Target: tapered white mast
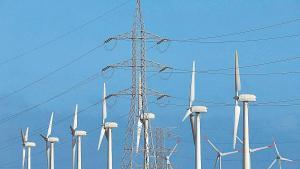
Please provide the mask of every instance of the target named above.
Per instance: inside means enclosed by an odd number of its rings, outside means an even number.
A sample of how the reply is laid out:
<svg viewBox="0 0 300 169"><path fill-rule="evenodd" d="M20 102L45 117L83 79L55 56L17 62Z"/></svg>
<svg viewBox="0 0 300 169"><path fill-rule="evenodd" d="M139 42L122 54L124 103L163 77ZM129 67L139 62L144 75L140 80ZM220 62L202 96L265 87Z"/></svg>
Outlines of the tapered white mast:
<svg viewBox="0 0 300 169"><path fill-rule="evenodd" d="M70 127L72 136L72 169L75 169L75 165L76 149L77 146L77 169L81 169L82 167L82 137L86 136L87 134L87 132L82 130L75 130L77 129L78 121L78 105L76 105L74 114L73 125Z"/></svg>
<svg viewBox="0 0 300 169"><path fill-rule="evenodd" d="M50 119L47 135L46 136L42 135L41 135L44 140L46 143L46 147L47 159L48 169L54 169L55 164L54 161L54 144L60 140L56 137L50 137L50 136L52 132L53 117L54 113L52 112Z"/></svg>
<svg viewBox="0 0 300 169"><path fill-rule="evenodd" d="M22 143L23 148L22 153L22 169L26 168L25 167L26 150L27 147L27 169L31 169L31 148L36 146L36 143L32 142L29 142L28 139L29 132L29 128L27 126L26 130L25 135L21 129L21 133Z"/></svg>
<svg viewBox="0 0 300 169"><path fill-rule="evenodd" d="M243 102L243 169L251 169L250 149L249 142L249 115L248 106L249 102L253 102L256 101L256 97L255 95L247 94L242 94L240 95L239 96L239 101Z"/></svg>
<svg viewBox="0 0 300 169"><path fill-rule="evenodd" d="M106 86L104 82L103 86L103 90L102 107L102 121L101 128L98 145L98 150L100 150L100 147L104 136L105 134L107 139L108 145L107 169L112 169L113 167L113 162L112 147L113 149L112 142L112 129L118 127L118 124L114 122L106 122L107 115L106 98Z"/></svg>
<svg viewBox="0 0 300 169"><path fill-rule="evenodd" d="M204 113L207 112L207 107L203 106L193 106L193 103L195 99L195 62L193 62L192 75L191 85L190 92L189 107L183 119L183 122L189 115L190 119L193 136L193 138L195 145L195 169L200 169L202 168L201 153L201 130L200 117L200 113Z"/></svg>

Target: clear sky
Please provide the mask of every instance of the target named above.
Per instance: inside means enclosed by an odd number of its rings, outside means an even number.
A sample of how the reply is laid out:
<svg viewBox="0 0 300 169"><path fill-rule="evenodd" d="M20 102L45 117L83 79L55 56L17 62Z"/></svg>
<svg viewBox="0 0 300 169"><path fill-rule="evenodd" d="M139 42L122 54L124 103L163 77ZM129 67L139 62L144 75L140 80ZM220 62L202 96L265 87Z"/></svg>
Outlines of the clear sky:
<svg viewBox="0 0 300 169"><path fill-rule="evenodd" d="M278 1L270 0L251 1L229 0L206 1L192 0L171 0L141 2L147 31L172 39L185 39L203 37L195 43L171 42L169 47L163 54L156 48L148 49L147 54L148 59L179 69L191 70L192 60L196 61L197 70L207 72L197 73L196 82L196 97L197 103L208 106L209 112L201 118L203 138L207 136L223 151L232 151L233 108L234 84L233 70L205 71L234 67L234 51L238 49L240 60L241 70L242 93L251 93L257 95L257 103L250 105L250 143L252 148L272 144L273 138L277 141L281 155L297 161L293 163L283 163L283 168L296 169L300 168L300 132L299 111L300 101L299 90L300 83L299 76L300 50L299 46L300 10L300 2L295 0ZM69 127L72 121L71 117L77 102L82 110L101 100L102 82L106 81L108 93L119 91L130 86L130 70L116 70L111 76L101 77L94 80L85 80L107 65L120 62L131 57L130 42L119 41L112 52L102 47L86 55L84 54L100 45L107 37L130 31L134 16L135 1L117 0L60 1L56 0L0 0L0 129L2 133L0 137L0 168L21 168L21 141L19 130L28 126L31 130L29 138L37 143L37 147L33 150L33 168L46 168L45 144L38 134L45 132L51 112L55 111L53 134L61 139L56 148L56 168L71 168L71 138ZM178 149L171 160L175 168L193 168L193 145L189 121L181 123L188 101L190 73L179 73L175 71L171 76L148 72L148 87L165 92L175 97L170 99L167 106L162 107L155 103L149 104L149 110L157 114L152 127L171 127L180 138ZM101 106L97 105L79 114L79 128L88 130L89 134L83 141L83 169L106 168L106 140L100 152L96 151L99 131L94 130L100 126L101 114ZM115 169L120 166L129 103L127 98L119 97L108 102L108 118L119 123L119 128L113 131ZM275 157L274 149L252 154L252 166L256 169L266 169ZM203 139L203 168L212 168L215 154ZM241 169L241 152L223 160L223 168ZM176 142L171 139L166 145L172 147ZM68 66L64 65L83 55L85 55ZM81 81L88 83L78 86Z"/></svg>

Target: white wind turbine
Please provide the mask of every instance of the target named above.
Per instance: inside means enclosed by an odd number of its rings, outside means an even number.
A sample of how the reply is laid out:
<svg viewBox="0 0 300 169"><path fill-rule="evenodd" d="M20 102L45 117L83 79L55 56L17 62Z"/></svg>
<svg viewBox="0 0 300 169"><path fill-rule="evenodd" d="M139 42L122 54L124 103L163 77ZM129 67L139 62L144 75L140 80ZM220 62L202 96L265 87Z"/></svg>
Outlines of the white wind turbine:
<svg viewBox="0 0 300 169"><path fill-rule="evenodd" d="M136 148L136 152L138 152L139 148L140 139L141 135L141 132L144 126L144 167L148 169L149 169L150 157L150 144L149 140L150 134L150 121L154 119L155 119L155 114L149 112L147 113L143 113L142 110L142 103L143 105L142 96L142 88L141 79L139 79L138 96L138 114L137 133L137 139Z"/></svg>
<svg viewBox="0 0 300 169"><path fill-rule="evenodd" d="M27 126L25 133L25 135L21 129L22 147L23 145L22 152L22 169L26 168L25 167L26 150L27 147L27 169L31 169L31 148L36 146L36 143L32 142L29 142L28 139L29 132L29 128Z"/></svg>
<svg viewBox="0 0 300 169"><path fill-rule="evenodd" d="M114 122L106 122L107 115L106 98L106 87L104 82L103 89L102 107L102 123L99 140L98 145L98 150L100 150L100 147L104 136L105 134L108 142L108 148L107 169L112 169L113 162L112 161L112 128L117 128L118 126L118 124Z"/></svg>
<svg viewBox="0 0 300 169"><path fill-rule="evenodd" d="M176 144L173 148L169 154L170 155L168 155L165 157L167 165L167 169L173 169L172 165L170 161L170 158L173 154L176 149L178 144Z"/></svg>
<svg viewBox="0 0 300 169"><path fill-rule="evenodd" d="M273 167L276 162L278 162L279 168L282 169L282 161L291 162L292 162L294 161L287 158L281 156L281 154L280 154L276 144L274 140L274 145L276 152L276 157L268 168L269 169L271 169Z"/></svg>
<svg viewBox="0 0 300 169"><path fill-rule="evenodd" d="M52 132L53 117L54 113L52 112L50 119L49 125L48 129L47 134L46 136L42 135L41 135L44 140L46 143L46 147L47 159L48 169L54 169L54 144L58 142L59 140L59 138L55 137L50 137L50 136Z"/></svg>
<svg viewBox="0 0 300 169"><path fill-rule="evenodd" d="M212 147L217 154L217 155L214 165L214 169L216 169L216 166L218 162L219 164L219 169L222 169L222 158L226 156L230 156L229 155L237 153L238 151L225 152L221 152L208 138L207 140L208 142Z"/></svg>
<svg viewBox="0 0 300 169"><path fill-rule="evenodd" d="M77 104L75 110L74 115L73 124L74 125L70 126L72 137L72 169L75 169L75 164L76 148L77 146L77 169L81 169L82 167L82 158L81 143L82 137L86 136L87 134L87 132L82 130L75 130L77 129L78 121L78 106Z"/></svg>
<svg viewBox="0 0 300 169"><path fill-rule="evenodd" d="M203 106L193 106L193 102L195 99L195 62L193 62L192 78L190 92L189 106L185 115L183 119L183 122L189 115L190 117L191 127L192 129L195 147L195 168L197 169L201 169L201 135L200 118L200 114L202 113L206 113L207 111L207 107Z"/></svg>
<svg viewBox="0 0 300 169"><path fill-rule="evenodd" d="M234 101L235 99L234 116L234 123L233 140L233 149L236 149L236 144L238 129L240 113L240 108L238 100L239 93L241 89L241 85L240 76L238 60L238 53L236 49L235 54L235 94Z"/></svg>
<svg viewBox="0 0 300 169"><path fill-rule="evenodd" d="M239 96L239 101L243 102L243 169L251 169L250 149L249 142L249 117L248 106L249 102L253 102L256 101L256 96L251 94L242 94L240 95Z"/></svg>

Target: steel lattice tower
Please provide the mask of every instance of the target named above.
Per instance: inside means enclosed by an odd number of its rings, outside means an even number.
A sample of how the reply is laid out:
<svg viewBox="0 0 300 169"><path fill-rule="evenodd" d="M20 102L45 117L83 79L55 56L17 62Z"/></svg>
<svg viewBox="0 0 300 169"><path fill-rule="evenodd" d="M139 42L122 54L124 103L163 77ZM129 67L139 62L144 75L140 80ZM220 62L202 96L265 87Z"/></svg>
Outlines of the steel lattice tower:
<svg viewBox="0 0 300 169"><path fill-rule="evenodd" d="M156 46L169 40L145 31L144 23L142 14L141 9L141 0L136 0L135 19L132 28L130 32L108 38L105 43L115 40L131 40L131 59L124 61L120 63L110 65L101 70L104 72L109 69L120 67L127 67L131 68L132 73L131 78L131 87L116 93L108 95L107 98L112 96L123 95L130 95L130 110L128 116L127 128L125 132L125 136L123 154L121 164L121 169L128 169L137 168L138 164L134 160L135 156L136 157L134 149L135 144L135 126L138 119L138 107L139 103L138 98L138 87L139 77L141 80L141 99L142 97L141 105L142 109L141 114L147 113L148 108L147 103L147 96L150 95L155 96L159 99L169 96L146 87L146 68L152 67L158 69L158 73L172 68L146 59L146 44L147 40L154 42ZM149 169L152 165L143 163L144 169ZM144 154L144 161L149 158L149 153L147 158ZM144 134L153 135L144 130ZM145 145L148 146L153 146L151 145Z"/></svg>

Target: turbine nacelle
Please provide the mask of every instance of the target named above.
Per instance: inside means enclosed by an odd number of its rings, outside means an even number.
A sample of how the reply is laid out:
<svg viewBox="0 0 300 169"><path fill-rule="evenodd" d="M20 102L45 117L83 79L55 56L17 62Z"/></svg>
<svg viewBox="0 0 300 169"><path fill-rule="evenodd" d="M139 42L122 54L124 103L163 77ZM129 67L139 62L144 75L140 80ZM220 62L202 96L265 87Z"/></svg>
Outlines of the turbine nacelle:
<svg viewBox="0 0 300 169"><path fill-rule="evenodd" d="M26 147L36 147L36 143L34 142L25 142L24 145Z"/></svg>
<svg viewBox="0 0 300 169"><path fill-rule="evenodd" d="M192 106L190 109L191 112L194 113L206 113L208 109L206 106Z"/></svg>
<svg viewBox="0 0 300 169"><path fill-rule="evenodd" d="M238 100L241 102L255 102L256 100L256 96L252 94L241 94L238 96Z"/></svg>
<svg viewBox="0 0 300 169"><path fill-rule="evenodd" d="M145 114L141 114L141 119L144 120L151 120L155 118L155 114L151 113L143 113Z"/></svg>
<svg viewBox="0 0 300 169"><path fill-rule="evenodd" d="M49 137L47 140L48 142L53 143L59 142L59 138L55 137Z"/></svg>
<svg viewBox="0 0 300 169"><path fill-rule="evenodd" d="M119 125L115 122L107 122L104 124L104 128L117 128L118 126Z"/></svg>
<svg viewBox="0 0 300 169"><path fill-rule="evenodd" d="M87 134L87 132L82 130L77 130L74 132L74 136L86 136Z"/></svg>

